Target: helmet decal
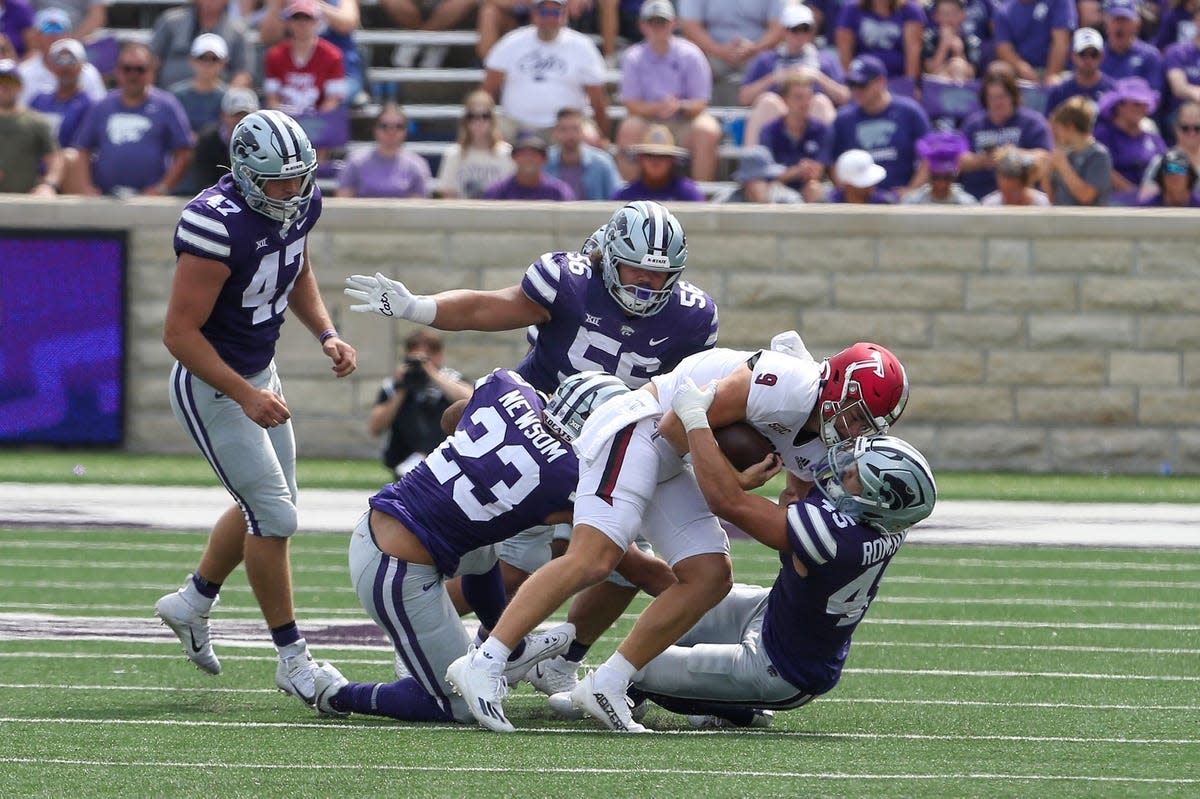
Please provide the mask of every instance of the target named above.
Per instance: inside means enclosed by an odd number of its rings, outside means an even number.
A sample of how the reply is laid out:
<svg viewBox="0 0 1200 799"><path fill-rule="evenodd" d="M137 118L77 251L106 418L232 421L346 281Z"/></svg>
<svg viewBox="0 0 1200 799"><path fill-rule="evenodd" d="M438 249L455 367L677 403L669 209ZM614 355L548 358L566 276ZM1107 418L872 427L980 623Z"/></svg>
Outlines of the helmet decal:
<svg viewBox="0 0 1200 799"><path fill-rule="evenodd" d="M252 131L248 127L239 129L232 142L231 149L234 154L241 158L247 158L260 151L260 146Z"/></svg>

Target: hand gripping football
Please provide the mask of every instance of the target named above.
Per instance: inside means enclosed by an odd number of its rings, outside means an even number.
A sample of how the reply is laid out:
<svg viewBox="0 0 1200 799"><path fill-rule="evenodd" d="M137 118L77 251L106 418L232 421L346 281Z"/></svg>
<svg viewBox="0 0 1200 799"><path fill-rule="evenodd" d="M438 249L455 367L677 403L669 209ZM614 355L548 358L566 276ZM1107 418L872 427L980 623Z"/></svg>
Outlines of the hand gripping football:
<svg viewBox="0 0 1200 799"><path fill-rule="evenodd" d="M714 437L719 447L736 469L742 471L761 461L775 450L770 442L749 423L740 421L713 430Z"/></svg>

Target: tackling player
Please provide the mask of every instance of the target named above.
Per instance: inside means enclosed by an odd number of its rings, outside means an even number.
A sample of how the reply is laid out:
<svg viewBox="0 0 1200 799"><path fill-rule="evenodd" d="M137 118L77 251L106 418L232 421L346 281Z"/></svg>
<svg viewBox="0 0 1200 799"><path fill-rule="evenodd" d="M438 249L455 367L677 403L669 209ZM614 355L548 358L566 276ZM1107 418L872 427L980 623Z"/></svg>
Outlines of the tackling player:
<svg viewBox="0 0 1200 799"><path fill-rule="evenodd" d="M196 570L178 591L158 599L155 613L182 639L185 654L203 671L219 675L221 667L210 642L209 613L226 578L244 558L248 578L279 653L275 684L310 707L314 706L313 662L295 621L288 544L297 527L294 433L274 362L276 343L287 307L315 335L337 378L352 374L356 365L356 350L340 338L323 303L311 265L307 237L321 215L322 200L314 181L316 154L301 125L280 111L260 111L244 117L232 132L230 147L231 173L192 199L183 211L173 239L178 261L164 322L163 342L177 361L169 378L172 410L236 502L218 519Z"/></svg>
<svg viewBox="0 0 1200 799"><path fill-rule="evenodd" d="M830 445L858 435L883 431L900 416L907 401L908 384L902 364L885 348L862 342L820 363L781 352L716 349L690 356L669 373L656 377L641 389L616 397L593 413L575 444L581 466L571 543L565 555L536 571L517 593L489 637L476 652L452 662L446 676L485 727L506 731L493 716L475 710L499 706L505 687L500 667L512 647L576 591L602 580L618 562L639 529L671 567L677 580L654 598L613 656L571 690L572 703L616 732L645 732L632 718L625 693L634 674L683 635L729 592L732 579L727 537L682 458L689 447L683 423L670 407L675 393L688 380L717 386L706 417L715 427L745 420L767 439L777 452L741 474L745 489L759 486L782 467L800 479L808 478Z"/></svg>
<svg viewBox="0 0 1200 799"><path fill-rule="evenodd" d="M581 252L548 252L527 268L522 283L495 291L451 290L432 296L415 295L402 283L380 275L348 277L346 294L359 301L351 310L410 320L445 330L503 331L526 327L530 348L516 371L538 390L549 393L567 376L591 369L616 375L632 389L673 368L688 355L711 348L717 340L717 308L709 295L681 278L688 257L683 225L659 203L641 201L622 206L585 244ZM577 624L578 639L568 652L569 660L550 660L530 681L547 693L570 689L576 681L576 668L590 644L622 613L638 590L629 583L617 578L577 597L568 617ZM534 571L550 559L550 529L542 528L524 532L499 546L499 555L510 595ZM661 564L658 572L638 581L640 585L669 582L671 576Z"/></svg>

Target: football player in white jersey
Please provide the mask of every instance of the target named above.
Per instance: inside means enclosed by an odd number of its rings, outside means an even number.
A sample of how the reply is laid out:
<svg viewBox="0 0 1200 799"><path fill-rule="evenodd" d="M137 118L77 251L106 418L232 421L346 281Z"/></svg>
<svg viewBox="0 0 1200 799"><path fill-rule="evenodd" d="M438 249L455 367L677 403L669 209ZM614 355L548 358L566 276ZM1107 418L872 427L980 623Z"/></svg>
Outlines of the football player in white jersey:
<svg viewBox="0 0 1200 799"><path fill-rule="evenodd" d="M646 731L631 716L625 693L634 674L684 634L729 592L732 580L727 537L683 459L688 447L685 425L670 407L675 393L688 379L701 385L716 384L714 399L704 415L714 427L745 420L766 438L777 452L739 475L745 489L759 486L783 466L799 480L812 479L812 468L837 441L884 430L899 417L907 401L908 383L902 364L883 347L862 342L820 363L779 352L715 349L690 356L669 373L654 378L643 388L612 399L591 414L575 444L581 462L573 531L568 553L538 570L516 594L490 636L477 651L453 662L446 678L465 697L469 708L498 707L506 688L500 667L516 644L577 590L602 581L640 531L672 568L677 581L652 600L614 655L571 690L572 703L618 733ZM475 714L488 729L505 730L486 714Z"/></svg>

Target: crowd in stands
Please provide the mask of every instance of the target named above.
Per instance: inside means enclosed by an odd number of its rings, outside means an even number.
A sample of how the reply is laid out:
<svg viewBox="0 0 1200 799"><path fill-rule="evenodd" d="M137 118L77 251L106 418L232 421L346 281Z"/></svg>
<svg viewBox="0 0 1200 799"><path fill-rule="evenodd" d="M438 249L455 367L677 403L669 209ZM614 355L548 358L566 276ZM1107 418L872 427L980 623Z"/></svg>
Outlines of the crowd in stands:
<svg viewBox="0 0 1200 799"><path fill-rule="evenodd" d="M484 77L463 99L455 142L447 142L433 163L410 145L412 109L371 94L368 59L354 37L364 24L360 0L194 0L158 13L148 37L114 39L106 0L0 0L0 192L98 195L191 194L216 181L228 166L228 136L239 118L262 107L296 115L318 147L325 186L339 197L443 197L539 200L633 200L798 203L1192 206L1200 158L1200 0L808 0L570 0L378 0L380 17L397 30L435 32L474 27L478 34L473 56ZM394 66L436 69L449 47L434 35L427 44L398 43L391 58ZM371 141L348 142L352 121L370 122Z"/></svg>

